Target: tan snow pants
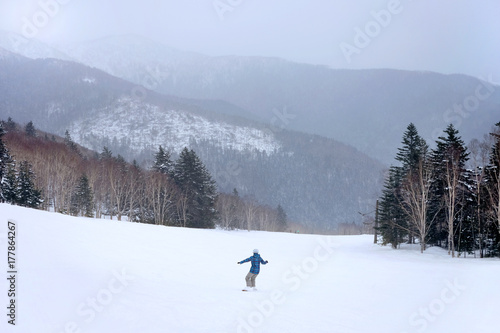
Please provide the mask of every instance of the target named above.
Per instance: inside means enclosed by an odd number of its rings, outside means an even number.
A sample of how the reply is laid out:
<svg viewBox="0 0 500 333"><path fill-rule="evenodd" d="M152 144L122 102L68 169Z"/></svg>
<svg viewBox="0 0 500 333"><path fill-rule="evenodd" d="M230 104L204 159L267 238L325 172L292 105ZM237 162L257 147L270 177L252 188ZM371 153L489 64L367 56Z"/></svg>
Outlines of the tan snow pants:
<svg viewBox="0 0 500 333"><path fill-rule="evenodd" d="M245 277L247 287L255 287L255 280L258 274L254 274L250 272L246 275L246 279Z"/></svg>

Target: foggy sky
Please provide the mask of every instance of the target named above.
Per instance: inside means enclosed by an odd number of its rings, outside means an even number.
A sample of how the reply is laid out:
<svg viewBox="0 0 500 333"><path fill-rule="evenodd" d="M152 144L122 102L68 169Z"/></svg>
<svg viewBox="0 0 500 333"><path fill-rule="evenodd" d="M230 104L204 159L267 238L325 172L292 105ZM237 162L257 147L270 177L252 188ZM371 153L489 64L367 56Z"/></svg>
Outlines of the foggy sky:
<svg viewBox="0 0 500 333"><path fill-rule="evenodd" d="M495 0L323 0L142 0L0 0L0 29L20 33L36 30L35 38L48 43L70 42L97 39L111 35L132 34L144 36L172 47L212 55L240 55L273 56L299 62L326 65L333 68L389 68L434 71L445 73L461 73L485 78L489 76L496 82L500 82L500 19L500 1Z"/></svg>

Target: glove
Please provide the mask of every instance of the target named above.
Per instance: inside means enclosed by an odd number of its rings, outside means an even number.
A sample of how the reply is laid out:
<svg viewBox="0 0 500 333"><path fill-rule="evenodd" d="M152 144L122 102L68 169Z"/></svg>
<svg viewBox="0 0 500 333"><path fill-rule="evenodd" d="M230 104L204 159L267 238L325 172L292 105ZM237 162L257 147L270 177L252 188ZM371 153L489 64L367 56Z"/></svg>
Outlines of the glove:
<svg viewBox="0 0 500 333"><path fill-rule="evenodd" d="M268 263L267 259L266 261L266 265Z"/></svg>
<svg viewBox="0 0 500 333"><path fill-rule="evenodd" d="M240 264L240 262L237 262L237 264Z"/></svg>

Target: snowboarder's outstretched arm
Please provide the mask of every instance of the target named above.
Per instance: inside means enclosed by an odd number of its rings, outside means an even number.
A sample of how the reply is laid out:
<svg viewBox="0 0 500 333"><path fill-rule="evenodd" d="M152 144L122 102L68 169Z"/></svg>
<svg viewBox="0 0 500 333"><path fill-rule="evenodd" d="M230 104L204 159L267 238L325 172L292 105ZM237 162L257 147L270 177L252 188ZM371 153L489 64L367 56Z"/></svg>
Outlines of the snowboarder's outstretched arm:
<svg viewBox="0 0 500 333"><path fill-rule="evenodd" d="M244 262L248 262L253 258L251 257L248 258L243 260L237 263L239 264L246 263Z"/></svg>

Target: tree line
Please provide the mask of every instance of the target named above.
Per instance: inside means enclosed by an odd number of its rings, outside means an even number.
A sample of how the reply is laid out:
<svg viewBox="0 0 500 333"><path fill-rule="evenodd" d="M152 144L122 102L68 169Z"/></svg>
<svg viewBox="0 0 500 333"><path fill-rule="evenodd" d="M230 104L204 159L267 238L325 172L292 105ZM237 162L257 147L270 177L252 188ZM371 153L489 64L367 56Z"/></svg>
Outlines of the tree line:
<svg viewBox="0 0 500 333"><path fill-rule="evenodd" d="M478 253L480 257L496 256L500 254L500 121L489 134L481 141L474 138L467 147L460 136L459 131L450 124L436 142L435 148L431 149L418 132L414 124L409 124L403 136L402 145L394 159L399 162L397 166L391 166L386 177L378 211L379 215L377 230L380 234L384 245L390 244L396 249L402 242L413 243L419 241L422 253L429 246L440 246L447 249L452 257Z"/></svg>
<svg viewBox="0 0 500 333"><path fill-rule="evenodd" d="M285 229L286 215L281 207L274 209L262 206L255 202L238 197L234 210L228 211L224 207L233 195L218 193L217 185L201 160L194 151L185 147L174 162L171 153L160 146L154 156L153 166L143 167L136 162L129 163L120 155L115 156L106 146L100 153L88 151L76 144L67 131L64 139L58 138L36 131L31 121L22 131L10 118L7 122L0 122L0 202L4 202L79 216L116 219L161 225L200 228L213 228L219 226L229 229L235 228L280 231ZM245 207L256 214L248 214L240 207Z"/></svg>

